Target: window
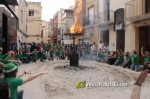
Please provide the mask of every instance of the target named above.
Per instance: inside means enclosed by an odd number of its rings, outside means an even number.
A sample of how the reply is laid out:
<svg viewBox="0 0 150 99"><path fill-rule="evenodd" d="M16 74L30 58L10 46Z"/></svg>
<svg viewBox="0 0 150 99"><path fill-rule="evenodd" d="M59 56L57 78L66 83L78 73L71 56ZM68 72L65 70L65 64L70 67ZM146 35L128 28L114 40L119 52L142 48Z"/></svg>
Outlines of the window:
<svg viewBox="0 0 150 99"><path fill-rule="evenodd" d="M66 13L65 12L62 16L62 20L66 17Z"/></svg>
<svg viewBox="0 0 150 99"><path fill-rule="evenodd" d="M150 4L150 0L146 0L145 3L146 1L145 6L146 12L145 10L146 14L149 13L150 13L150 6L149 6Z"/></svg>
<svg viewBox="0 0 150 99"><path fill-rule="evenodd" d="M21 21L23 24L23 10L21 10Z"/></svg>
<svg viewBox="0 0 150 99"><path fill-rule="evenodd" d="M88 16L90 24L94 24L94 7L90 7L88 10L89 18Z"/></svg>
<svg viewBox="0 0 150 99"><path fill-rule="evenodd" d="M29 16L34 16L34 10L29 10Z"/></svg>

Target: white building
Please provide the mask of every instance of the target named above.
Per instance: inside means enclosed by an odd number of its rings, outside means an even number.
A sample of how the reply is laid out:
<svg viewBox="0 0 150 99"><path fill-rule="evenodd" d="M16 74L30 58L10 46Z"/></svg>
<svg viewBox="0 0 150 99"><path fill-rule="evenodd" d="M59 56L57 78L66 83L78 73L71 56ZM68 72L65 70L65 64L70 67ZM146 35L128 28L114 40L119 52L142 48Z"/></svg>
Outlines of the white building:
<svg viewBox="0 0 150 99"><path fill-rule="evenodd" d="M68 32L68 28L69 30L72 26L74 22L74 18L73 9L64 9L62 10L61 11L61 32L60 33L62 37L61 43L68 44L69 44L73 43L72 39L70 37L66 36L63 35Z"/></svg>
<svg viewBox="0 0 150 99"><path fill-rule="evenodd" d="M16 12L17 17L18 15L19 20L19 24L17 32L17 42L19 45L19 41L22 42L26 42L27 29L27 25L26 18L27 20L26 14L27 16L26 12L28 12L26 10L27 4L25 0L18 0L19 6L15 8L17 9L15 10Z"/></svg>

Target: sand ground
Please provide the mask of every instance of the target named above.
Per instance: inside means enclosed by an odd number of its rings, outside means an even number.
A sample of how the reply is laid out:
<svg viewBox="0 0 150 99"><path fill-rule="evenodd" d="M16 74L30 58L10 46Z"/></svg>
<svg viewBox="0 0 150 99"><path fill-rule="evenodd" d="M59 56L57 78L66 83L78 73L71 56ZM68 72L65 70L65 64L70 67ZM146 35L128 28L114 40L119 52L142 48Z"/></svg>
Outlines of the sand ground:
<svg viewBox="0 0 150 99"><path fill-rule="evenodd" d="M42 71L48 71L48 74L41 76L30 82L19 87L19 89L23 89L24 91L24 99L130 99L131 92L132 90L133 84L138 76L139 76L140 72L135 72L131 70L127 69L123 69L122 67L112 66L92 61L80 61L80 65L85 66L88 68L82 70L78 69L60 69L55 67L60 66L67 65L69 61L65 60L65 61L60 60L56 60L54 61L47 61L43 63L39 62L35 63L31 63L26 65L21 65L19 69L19 73L20 72L27 70L32 70L32 73L36 73ZM105 82L103 83L111 82L126 83L129 85L126 87L88 87L77 89L76 87L76 83L80 81L85 81L88 83L92 84L96 82ZM150 99L150 75L149 75L144 83L142 88L141 99ZM28 76L30 75L25 75Z"/></svg>

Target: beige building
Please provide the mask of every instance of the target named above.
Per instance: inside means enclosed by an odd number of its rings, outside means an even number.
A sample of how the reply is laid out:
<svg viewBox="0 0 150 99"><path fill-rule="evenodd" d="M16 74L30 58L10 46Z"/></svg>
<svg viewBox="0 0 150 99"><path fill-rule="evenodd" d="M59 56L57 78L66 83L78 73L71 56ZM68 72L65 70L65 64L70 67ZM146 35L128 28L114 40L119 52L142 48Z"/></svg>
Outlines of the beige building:
<svg viewBox="0 0 150 99"><path fill-rule="evenodd" d="M42 40L46 45L50 40L50 30L51 32L50 26L50 22L44 21L43 19L42 24L42 30L41 37L42 35Z"/></svg>
<svg viewBox="0 0 150 99"><path fill-rule="evenodd" d="M41 19L42 13L42 9L41 2L27 2L27 7L26 11L28 12L27 15L27 34L28 36L26 40L28 42L40 42L42 41L41 37L42 25Z"/></svg>
<svg viewBox="0 0 150 99"><path fill-rule="evenodd" d="M98 32L98 28L96 24L97 24L97 18L96 18L98 15L98 4L97 0L82 0L82 6L81 17L82 15L81 20L82 18L81 23L81 24L83 27L85 33L84 36L80 37L78 37L78 41L75 43L83 42L87 43L91 43L95 42L98 47L98 41L99 43L98 38L99 40L98 35L99 35ZM77 10L79 9L77 9L79 5L78 4L78 0L75 0L76 4L75 8L75 12Z"/></svg>
<svg viewBox="0 0 150 99"><path fill-rule="evenodd" d="M130 32L130 35L127 35L125 40L127 40L127 36L131 36L129 40L131 41L127 41L126 42L126 46L127 46L129 42L132 42L128 45L130 45L130 50L135 50L140 53L141 46L142 47L144 47L144 51L150 51L150 5L149 7L150 3L150 0L134 0L130 2L125 3L127 4L125 5L127 10L126 9L126 14L125 18L130 24L130 26L128 26L127 32ZM140 63L142 63L143 59L139 53ZM128 48L128 47L124 47L127 48Z"/></svg>
<svg viewBox="0 0 150 99"><path fill-rule="evenodd" d="M141 47L144 47L144 50L150 50L150 5L150 1L148 0L132 0L134 1L126 0L115 0L116 3L117 1L117 7L115 2L114 4L114 0L99 0L99 18L100 24L98 25L99 29L99 42L100 40L103 41L105 44L108 38L109 44L109 50L112 51L116 51L117 49L121 49L125 52L128 51L133 52L131 51L136 50L139 54L140 65L141 63L142 65L143 60L141 56L140 51Z"/></svg>

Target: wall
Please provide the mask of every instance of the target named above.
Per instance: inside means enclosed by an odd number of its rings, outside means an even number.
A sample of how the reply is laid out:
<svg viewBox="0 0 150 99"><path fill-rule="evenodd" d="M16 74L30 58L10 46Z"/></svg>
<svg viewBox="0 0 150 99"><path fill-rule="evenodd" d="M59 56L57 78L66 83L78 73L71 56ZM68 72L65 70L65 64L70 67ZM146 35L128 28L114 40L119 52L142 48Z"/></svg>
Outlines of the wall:
<svg viewBox="0 0 150 99"><path fill-rule="evenodd" d="M86 34L85 35L89 37L87 38L91 38L91 42L91 43L95 42L98 49L99 41L99 32L98 34L99 30L97 26L94 26L92 30L93 30L93 36L91 37L89 35L90 29L88 29L92 26L89 25L89 28L86 28ZM86 15L87 17L89 15L88 10L89 8L93 6L94 8L94 15L97 16L98 14L98 1L96 0L95 1L91 0L86 0Z"/></svg>
<svg viewBox="0 0 150 99"><path fill-rule="evenodd" d="M130 51L134 49L135 49L135 39L134 41L135 36L134 31L132 30L134 30L132 26L133 25L128 22L125 22L125 29L124 27L125 31L125 51ZM109 37L110 35L109 40L109 50L112 51L116 51L116 43L117 37L116 39L117 34L116 36L116 31L114 31L113 26L112 24L109 29ZM115 0L110 0L110 9L111 11L115 11L120 8L125 8L126 3L130 2L132 0L117 0L113 1ZM125 13L124 16L125 18ZM117 3L117 7L116 5Z"/></svg>
<svg viewBox="0 0 150 99"><path fill-rule="evenodd" d="M34 9L34 16L28 16L27 19L27 35L28 33L29 37L27 37L27 42L34 42L32 41L37 42L41 42L41 37L38 37L35 35L39 34L37 35L41 35L41 25L42 27L41 20L42 10L41 3L39 2L27 2L27 7L26 11L29 11L29 9Z"/></svg>
<svg viewBox="0 0 150 99"><path fill-rule="evenodd" d="M27 17L27 11L26 10L27 4L25 0L18 0L19 6L16 6L15 8L15 12L19 19L19 26L17 30L17 44L18 46L17 46L19 50L19 44L20 45L19 41L24 42L26 42L26 38L27 30L26 31L27 25L27 19L26 21Z"/></svg>
<svg viewBox="0 0 150 99"><path fill-rule="evenodd" d="M110 26L109 33L109 50L112 51L116 51L116 33L113 29L113 26Z"/></svg>

